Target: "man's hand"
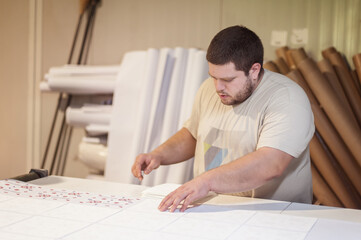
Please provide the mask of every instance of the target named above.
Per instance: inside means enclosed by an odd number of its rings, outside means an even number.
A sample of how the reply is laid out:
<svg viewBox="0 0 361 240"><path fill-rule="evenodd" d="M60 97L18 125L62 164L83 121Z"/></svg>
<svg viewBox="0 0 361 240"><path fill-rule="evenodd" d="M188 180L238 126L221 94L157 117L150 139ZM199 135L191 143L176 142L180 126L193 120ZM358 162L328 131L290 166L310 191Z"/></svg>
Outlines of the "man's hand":
<svg viewBox="0 0 361 240"><path fill-rule="evenodd" d="M148 154L141 154L137 156L135 161L132 167L132 174L141 181L143 180L143 177L142 172L143 170L144 174L148 174L153 170L159 167L161 162L160 158L156 155L150 153Z"/></svg>
<svg viewBox="0 0 361 240"><path fill-rule="evenodd" d="M180 209L181 212L184 212L191 203L206 196L210 190L209 184L204 174L197 177L181 186L171 193L166 196L162 201L158 207L160 211L166 211L168 208L170 212L174 212L181 203L182 207Z"/></svg>

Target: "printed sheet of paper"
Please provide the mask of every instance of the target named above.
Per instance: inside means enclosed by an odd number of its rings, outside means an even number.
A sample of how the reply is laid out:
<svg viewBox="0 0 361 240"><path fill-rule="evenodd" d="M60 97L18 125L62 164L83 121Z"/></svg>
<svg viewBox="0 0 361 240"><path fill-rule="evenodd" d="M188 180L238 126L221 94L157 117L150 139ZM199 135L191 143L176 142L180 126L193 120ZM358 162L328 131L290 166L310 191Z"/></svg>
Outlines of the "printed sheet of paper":
<svg viewBox="0 0 361 240"><path fill-rule="evenodd" d="M183 212L160 212L157 207L162 199L156 198L128 198L111 195L103 195L94 193L48 188L12 180L0 181L0 239L10 239L14 240L29 239L64 239L68 240L117 239L234 239L318 239L309 236L320 236L323 232L316 229L319 219L314 218L268 213L260 211L244 210L238 209L234 206L202 205L190 208ZM337 226L343 226L350 230L360 228L360 224L348 223L339 221ZM336 234L334 240L341 236ZM310 234L316 228L315 234Z"/></svg>

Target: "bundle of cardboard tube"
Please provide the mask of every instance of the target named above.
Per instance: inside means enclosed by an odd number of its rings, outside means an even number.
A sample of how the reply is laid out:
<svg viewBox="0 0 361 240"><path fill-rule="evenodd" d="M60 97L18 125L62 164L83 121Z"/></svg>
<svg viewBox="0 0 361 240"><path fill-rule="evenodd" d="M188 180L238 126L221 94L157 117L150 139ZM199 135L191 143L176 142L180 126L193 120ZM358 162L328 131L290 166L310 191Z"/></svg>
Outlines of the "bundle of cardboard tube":
<svg viewBox="0 0 361 240"><path fill-rule="evenodd" d="M334 47L330 47L322 51L322 60L317 62L310 57L303 48L291 49L286 46L276 49L277 59L265 62L264 68L287 76L302 87L310 100L316 128L315 134L310 143L310 151L312 168L314 199L314 204L361 209L361 53L355 54L352 58L354 69L341 52Z"/></svg>

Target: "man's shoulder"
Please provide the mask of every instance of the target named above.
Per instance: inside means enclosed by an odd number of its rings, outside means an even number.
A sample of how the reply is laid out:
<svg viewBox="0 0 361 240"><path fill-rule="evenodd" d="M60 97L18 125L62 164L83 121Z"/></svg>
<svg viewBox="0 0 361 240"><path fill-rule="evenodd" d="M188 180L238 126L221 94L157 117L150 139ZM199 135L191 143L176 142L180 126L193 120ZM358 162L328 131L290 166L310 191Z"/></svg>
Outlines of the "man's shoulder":
<svg viewBox="0 0 361 240"><path fill-rule="evenodd" d="M294 93L304 95L304 91L300 85L286 76L281 74L265 70L264 80L264 84L266 88L275 90L274 93L277 94L280 92L284 91L296 94Z"/></svg>

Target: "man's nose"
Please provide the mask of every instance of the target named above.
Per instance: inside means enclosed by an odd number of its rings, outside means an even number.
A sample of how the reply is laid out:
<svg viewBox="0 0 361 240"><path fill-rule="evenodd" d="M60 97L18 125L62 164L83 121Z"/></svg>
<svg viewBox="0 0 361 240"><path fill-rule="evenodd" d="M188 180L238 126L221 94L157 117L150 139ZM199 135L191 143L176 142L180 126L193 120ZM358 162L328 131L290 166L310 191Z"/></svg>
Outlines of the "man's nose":
<svg viewBox="0 0 361 240"><path fill-rule="evenodd" d="M222 81L218 80L214 80L215 87L217 92L220 91L224 90L224 83L223 85Z"/></svg>

